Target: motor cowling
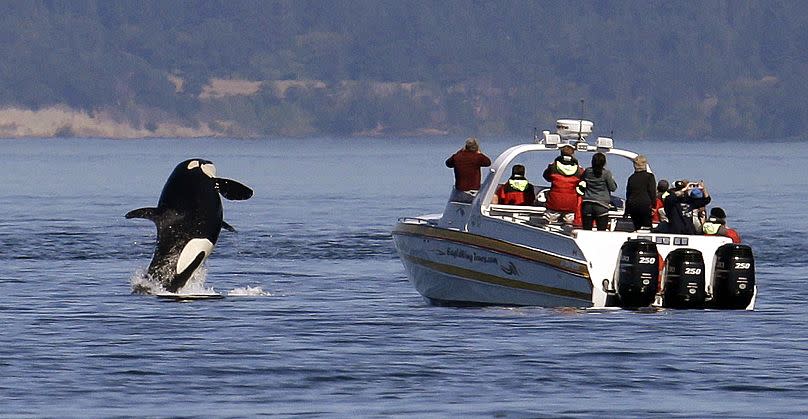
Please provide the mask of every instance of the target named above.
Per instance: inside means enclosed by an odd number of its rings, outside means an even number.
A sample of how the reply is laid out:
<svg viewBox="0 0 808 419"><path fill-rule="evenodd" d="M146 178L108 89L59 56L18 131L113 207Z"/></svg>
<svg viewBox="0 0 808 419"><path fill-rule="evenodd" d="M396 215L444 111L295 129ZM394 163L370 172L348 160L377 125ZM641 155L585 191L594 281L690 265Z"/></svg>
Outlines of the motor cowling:
<svg viewBox="0 0 808 419"><path fill-rule="evenodd" d="M716 251L713 287L713 305L718 308L735 309L744 309L749 305L754 295L755 277L754 259L751 247L741 244L730 243L721 246Z"/></svg>
<svg viewBox="0 0 808 419"><path fill-rule="evenodd" d="M658 261L659 256L655 242L643 239L629 239L621 247L619 257L619 264L616 281L616 290L619 297L620 306L626 308L648 307L653 302L658 289L659 280Z"/></svg>
<svg viewBox="0 0 808 419"><path fill-rule="evenodd" d="M702 254L698 250L687 248L680 248L670 252L666 260L666 266L664 282L663 307L680 308L700 308L704 306L706 296L705 287L705 264Z"/></svg>

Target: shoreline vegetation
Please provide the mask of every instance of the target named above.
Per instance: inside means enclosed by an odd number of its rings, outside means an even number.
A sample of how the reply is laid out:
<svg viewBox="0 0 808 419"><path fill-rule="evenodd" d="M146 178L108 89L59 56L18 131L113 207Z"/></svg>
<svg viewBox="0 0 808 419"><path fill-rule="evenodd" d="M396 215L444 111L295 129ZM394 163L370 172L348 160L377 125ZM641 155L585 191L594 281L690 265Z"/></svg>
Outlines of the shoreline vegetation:
<svg viewBox="0 0 808 419"><path fill-rule="evenodd" d="M596 121L599 134L641 139L671 137L690 139L806 138L808 130L808 56L804 52L808 39L808 2L740 2L728 0L686 1L674 5L643 1L501 1L497 2L361 0L220 0L178 1L29 0L1 3L0 84L0 137L196 137L267 138L274 137L531 136L535 127L547 127L560 118L586 118Z"/></svg>
<svg viewBox="0 0 808 419"><path fill-rule="evenodd" d="M320 80L281 80L263 81L213 78L193 96L199 105L194 113L183 117L156 107L149 107L130 103L123 107L109 106L90 111L57 104L33 110L15 106L0 106L0 138L53 137L119 138L123 139L172 137L179 138L215 137L244 138L337 136L352 137L434 137L456 135L533 135L527 122L522 132L513 132L513 102L523 102L519 88L507 90L497 87L489 80L458 83L443 89L420 82L377 82L348 80L330 83ZM730 138L711 135L710 123L720 102L715 96L708 96L691 109L688 123L679 129L659 130L676 119L651 125L637 118L649 115L642 109L611 109L598 129L608 132L610 119L623 112L623 122L632 121L647 129L628 134L641 139L675 136L682 138ZM557 97L556 105L526 113L538 125L545 126L560 118L578 118L573 113L561 110L576 108L569 97ZM780 81L771 75L757 80L746 80L738 83L764 90L779 86ZM176 74L166 74L166 81L171 83L175 94L186 95L184 79ZM738 124L753 122L737 112L732 112ZM460 115L456 109L458 101L463 109ZM755 132L751 124L745 132Z"/></svg>

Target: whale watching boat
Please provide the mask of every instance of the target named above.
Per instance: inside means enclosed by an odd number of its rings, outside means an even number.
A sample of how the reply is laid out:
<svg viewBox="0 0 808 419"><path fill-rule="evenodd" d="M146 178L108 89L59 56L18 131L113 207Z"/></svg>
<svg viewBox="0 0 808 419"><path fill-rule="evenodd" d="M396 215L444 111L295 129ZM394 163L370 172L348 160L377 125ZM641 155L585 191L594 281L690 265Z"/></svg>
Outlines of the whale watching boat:
<svg viewBox="0 0 808 419"><path fill-rule="evenodd" d="M615 148L613 138L599 137L591 144L586 142L594 123L585 120L563 119L557 121L557 132L545 131L532 142L511 147L498 156L471 202L457 202L451 198L442 213L400 218L392 233L395 245L409 278L418 292L434 305L494 305L597 308L618 307L634 309L644 307L754 309L756 293L754 260L751 248L723 236L667 234L645 230L633 231L633 224L625 213L624 199L613 196L608 231L585 230L546 221L544 204L549 187L535 185L538 206L499 205L491 202L498 185L507 181L513 164L525 161L530 154L546 164L554 159L563 145L572 144L579 156L599 152L631 161L639 154Z"/></svg>

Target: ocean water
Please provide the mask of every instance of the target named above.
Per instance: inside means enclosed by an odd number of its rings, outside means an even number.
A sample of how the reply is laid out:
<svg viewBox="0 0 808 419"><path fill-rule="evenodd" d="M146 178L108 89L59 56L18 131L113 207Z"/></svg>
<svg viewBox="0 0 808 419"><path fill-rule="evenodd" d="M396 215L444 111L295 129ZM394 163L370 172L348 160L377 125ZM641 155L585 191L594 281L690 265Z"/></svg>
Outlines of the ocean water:
<svg viewBox="0 0 808 419"><path fill-rule="evenodd" d="M428 306L408 282L389 235L398 217L441 212L453 180L443 161L462 144L462 138L436 139L189 140L185 139L135 140L61 139L0 140L0 322L0 417L226 416L381 417L799 417L808 415L808 309L806 304L808 219L802 192L808 144L795 142L724 142L701 144L671 141L617 141L620 146L647 154L657 177L704 179L714 198L755 253L759 294L755 312L669 310L651 313L534 308L448 308ZM181 302L132 293L133 284L149 263L156 234L150 221L123 219L130 209L155 205L167 176L178 162L193 156L215 162L219 176L239 180L256 190L250 201L224 202L225 218L239 233L223 232L199 280L225 299ZM518 139L482 138L482 149L493 158ZM623 191L627 169L609 160ZM543 162L528 164L528 178L539 180Z"/></svg>

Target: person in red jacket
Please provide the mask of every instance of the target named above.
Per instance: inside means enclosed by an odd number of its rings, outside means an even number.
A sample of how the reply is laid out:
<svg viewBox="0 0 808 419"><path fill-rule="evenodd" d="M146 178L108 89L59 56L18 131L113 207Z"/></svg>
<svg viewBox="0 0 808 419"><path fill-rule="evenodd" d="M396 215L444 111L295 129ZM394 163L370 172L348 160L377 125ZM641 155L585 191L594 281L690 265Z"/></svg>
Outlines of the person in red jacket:
<svg viewBox="0 0 808 419"><path fill-rule="evenodd" d="M476 138L467 138L464 148L459 150L447 159L445 163L447 167L454 169L455 181L454 189L450 200L460 202L471 202L479 189L481 184L481 178L480 169L491 165L491 159L481 152Z"/></svg>
<svg viewBox="0 0 808 419"><path fill-rule="evenodd" d="M669 192L668 191L670 187L669 182L665 179L661 179L657 184L657 197L654 205L652 209L652 225L656 225L661 222L667 222L667 217L664 211L664 200L667 196Z"/></svg>
<svg viewBox="0 0 808 419"><path fill-rule="evenodd" d="M543 173L543 178L552 184L547 196L545 215L549 222L555 223L560 219L566 224L573 224L579 205L579 197L576 191L576 187L581 179L584 170L579 166L576 158L565 149L574 149L570 146L563 146L561 155L554 160Z"/></svg>
<svg viewBox="0 0 808 419"><path fill-rule="evenodd" d="M507 183L499 185L497 189L492 203L496 204L515 205L534 205L536 199L534 186L528 182L525 176L525 166L518 164L512 167L512 174Z"/></svg>

